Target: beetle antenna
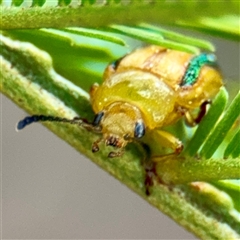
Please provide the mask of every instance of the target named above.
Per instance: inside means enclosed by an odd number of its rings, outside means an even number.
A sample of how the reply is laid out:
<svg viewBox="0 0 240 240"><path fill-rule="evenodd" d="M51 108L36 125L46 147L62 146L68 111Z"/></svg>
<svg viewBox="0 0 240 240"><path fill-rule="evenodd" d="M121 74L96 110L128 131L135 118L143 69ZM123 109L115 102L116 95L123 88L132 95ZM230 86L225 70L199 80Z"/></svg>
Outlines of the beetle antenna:
<svg viewBox="0 0 240 240"><path fill-rule="evenodd" d="M99 130L86 120L82 118L78 117L71 119L64 118L52 116L38 115L31 115L33 116L28 116L26 117L22 120L17 123L16 130L20 130L24 128L32 123L37 122L62 122L66 123L75 124L83 127L87 129L88 130L92 130L98 132Z"/></svg>

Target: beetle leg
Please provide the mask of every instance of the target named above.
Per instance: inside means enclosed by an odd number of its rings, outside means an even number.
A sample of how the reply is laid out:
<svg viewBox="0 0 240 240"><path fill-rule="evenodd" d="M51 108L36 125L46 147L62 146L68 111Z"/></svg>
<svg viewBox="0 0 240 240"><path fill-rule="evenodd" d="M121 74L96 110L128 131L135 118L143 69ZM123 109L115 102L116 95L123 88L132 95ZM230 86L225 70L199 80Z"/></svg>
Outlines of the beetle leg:
<svg viewBox="0 0 240 240"><path fill-rule="evenodd" d="M99 139L95 141L92 145L92 152L94 153L99 151L99 146L98 145L102 140L102 138L99 138Z"/></svg>
<svg viewBox="0 0 240 240"><path fill-rule="evenodd" d="M151 149L149 145L143 142L137 142L139 145L142 152L143 158L142 162L144 170L145 170L145 181L144 179L145 191L145 192L148 197L151 193L151 187L152 187L157 184L164 184L161 179L157 174L156 170L157 162L153 161L151 153Z"/></svg>
<svg viewBox="0 0 240 240"><path fill-rule="evenodd" d="M162 146L170 148L174 150L174 154L179 154L183 149L183 145L181 141L173 135L170 133L165 131L159 130L156 131L158 138L158 142L161 143Z"/></svg>
<svg viewBox="0 0 240 240"><path fill-rule="evenodd" d="M170 133L160 130L155 130L150 133L150 135L145 140L152 142L153 143L149 145L144 142L139 142L144 150L144 154L143 165L145 172L145 182L144 182L146 190L146 194L148 197L151 193L151 187L156 183L160 184L158 183L164 184L161 179L161 177L157 175L156 170L156 166L160 161L165 159L173 155L178 155L183 150L183 146L182 142ZM173 149L174 151L173 153L160 155L162 154L154 153L152 155L152 147L155 147L156 145L159 146L159 145L164 147Z"/></svg>
<svg viewBox="0 0 240 240"><path fill-rule="evenodd" d="M157 162L158 162L167 158L171 155L176 155L180 154L183 149L183 145L181 141L173 135L171 133L164 131L160 130L156 130L154 131L155 137L154 135L154 140L157 141L157 144L164 147L173 149L174 151L173 153L160 155L156 154L153 154L151 157L152 161Z"/></svg>
<svg viewBox="0 0 240 240"><path fill-rule="evenodd" d="M185 113L185 117L186 123L190 126L194 127L196 124L200 123L200 122L205 115L207 110L207 105L211 103L211 101L209 100L204 101L202 104L201 104L199 113L198 113L197 117L194 118L190 112L189 111Z"/></svg>
<svg viewBox="0 0 240 240"><path fill-rule="evenodd" d="M151 187L155 184L153 183L159 180L156 173L156 163L151 160L151 150L148 144L139 141L135 143L138 143L140 148L139 149L142 153L143 158L142 161L143 167L145 171L145 179L144 183L145 187L145 192L147 196L149 196L151 192Z"/></svg>
<svg viewBox="0 0 240 240"><path fill-rule="evenodd" d="M152 161L145 159L144 162L145 177L145 181L144 183L146 191L146 195L148 195L149 196L151 191L151 187L154 185L154 181L159 181L159 178L157 177L156 170L156 163Z"/></svg>
<svg viewBox="0 0 240 240"><path fill-rule="evenodd" d="M145 171L145 180L144 182L146 190L146 195L150 195L151 193L151 187L156 183L160 184L158 183L164 184L161 179L161 177L157 175L156 170L156 165L162 160L163 160L170 157L168 156L175 156L179 154L183 150L183 146L182 142L173 135L171 133L164 131L155 129L154 131L148 132L148 134L143 141L139 142L137 142L141 145L141 149L145 150L144 151L143 156L143 167ZM173 152L169 154L165 154L159 153L159 148L156 148L156 146L161 146L165 148L170 148L174 150Z"/></svg>

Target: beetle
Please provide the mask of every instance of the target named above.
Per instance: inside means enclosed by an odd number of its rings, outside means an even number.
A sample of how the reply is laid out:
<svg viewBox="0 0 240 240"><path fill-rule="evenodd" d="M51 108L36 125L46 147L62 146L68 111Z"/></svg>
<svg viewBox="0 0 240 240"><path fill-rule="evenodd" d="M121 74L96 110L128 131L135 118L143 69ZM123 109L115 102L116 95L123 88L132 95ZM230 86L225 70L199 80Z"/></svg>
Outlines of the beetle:
<svg viewBox="0 0 240 240"><path fill-rule="evenodd" d="M217 67L215 54L209 53L201 53L196 55L152 45L138 49L127 55L108 65L103 75L103 81L101 85L95 84L91 87L90 96L92 107L95 114L95 118L92 122L88 122L79 117L69 120L64 118L39 115L34 115L26 118L19 122L17 128L20 129L33 122L40 121L49 121L68 122L74 124L78 124L91 131L97 132L102 134L101 138L94 142L92 146L92 151L95 152L99 151L99 144L102 142L119 150L110 152L108 157L120 157L124 152L125 146L130 142L141 140L146 134L155 134L162 146L171 148L176 155L183 150L183 143L173 135L161 129L175 123L184 116L188 124L194 125L200 122L206 111L206 106L212 98L216 95L223 84L221 75ZM192 112L194 109L200 109L198 116L194 118Z"/></svg>

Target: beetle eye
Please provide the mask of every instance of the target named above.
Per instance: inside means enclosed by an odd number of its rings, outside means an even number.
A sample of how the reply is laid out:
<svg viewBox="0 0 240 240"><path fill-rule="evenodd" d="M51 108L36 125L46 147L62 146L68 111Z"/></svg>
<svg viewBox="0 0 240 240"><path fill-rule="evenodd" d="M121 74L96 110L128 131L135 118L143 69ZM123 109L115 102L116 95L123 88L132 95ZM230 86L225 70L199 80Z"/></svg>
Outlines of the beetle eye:
<svg viewBox="0 0 240 240"><path fill-rule="evenodd" d="M98 126L104 114L104 112L98 112L100 113L96 114L92 124L94 125L92 126Z"/></svg>
<svg viewBox="0 0 240 240"><path fill-rule="evenodd" d="M145 126L143 122L141 121L142 122L138 122L135 124L134 135L135 138L140 138L144 136L145 132Z"/></svg>

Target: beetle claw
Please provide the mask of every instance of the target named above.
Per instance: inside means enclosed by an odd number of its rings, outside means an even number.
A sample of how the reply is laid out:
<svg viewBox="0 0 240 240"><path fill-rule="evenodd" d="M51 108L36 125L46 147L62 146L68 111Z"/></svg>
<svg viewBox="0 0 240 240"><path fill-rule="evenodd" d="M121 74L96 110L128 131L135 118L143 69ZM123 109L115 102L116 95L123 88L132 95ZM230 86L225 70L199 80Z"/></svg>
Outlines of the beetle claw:
<svg viewBox="0 0 240 240"><path fill-rule="evenodd" d="M94 153L99 151L99 148L97 144L93 144L92 149L93 154Z"/></svg>
<svg viewBox="0 0 240 240"><path fill-rule="evenodd" d="M102 140L100 139L96 141L95 141L92 146L92 152L94 153L99 151L99 148L98 143Z"/></svg>
<svg viewBox="0 0 240 240"><path fill-rule="evenodd" d="M120 156L122 156L124 152L122 149L121 151L115 152L111 152L108 154L108 158L122 157Z"/></svg>

